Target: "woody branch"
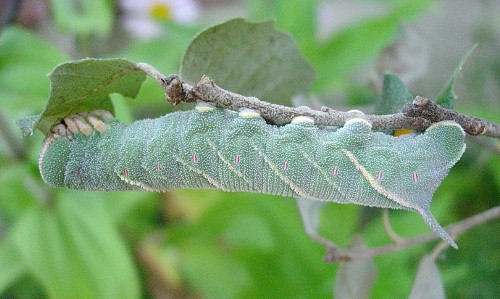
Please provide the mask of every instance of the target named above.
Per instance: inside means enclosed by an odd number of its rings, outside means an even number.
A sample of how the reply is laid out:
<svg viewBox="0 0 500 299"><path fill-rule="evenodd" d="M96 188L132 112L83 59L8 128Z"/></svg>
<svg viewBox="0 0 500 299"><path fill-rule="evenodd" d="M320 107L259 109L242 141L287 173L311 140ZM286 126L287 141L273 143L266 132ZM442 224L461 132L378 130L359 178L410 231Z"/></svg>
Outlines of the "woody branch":
<svg viewBox="0 0 500 299"><path fill-rule="evenodd" d="M500 125L489 122L475 117L464 115L449 109L444 108L425 98L417 96L413 102L408 104L403 108L403 112L387 115L367 115L350 112L337 111L327 107L322 107L320 111L310 109L290 107L266 102L253 97L244 96L223 89L218 86L208 77L203 77L198 83L191 85L185 82L177 75L165 76L149 64L137 63L138 68L150 76L162 86L168 98L169 102L175 105L181 102L192 102L201 101L209 103L221 108L237 111L243 108L248 108L256 110L270 123L281 125L290 123L295 116L307 116L313 118L317 125L342 126L348 120L356 117L365 119L371 123L373 130L385 130L408 129L419 131L423 131L433 123L445 120L452 120L458 123L469 135L484 135L500 139Z"/></svg>

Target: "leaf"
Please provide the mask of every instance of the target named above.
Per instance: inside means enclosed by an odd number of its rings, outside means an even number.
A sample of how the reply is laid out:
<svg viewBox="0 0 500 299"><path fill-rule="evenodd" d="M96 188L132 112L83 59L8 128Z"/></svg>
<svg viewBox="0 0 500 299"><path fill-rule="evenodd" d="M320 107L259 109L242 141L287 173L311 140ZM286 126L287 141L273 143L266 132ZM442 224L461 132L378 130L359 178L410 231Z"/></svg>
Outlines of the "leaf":
<svg viewBox="0 0 500 299"><path fill-rule="evenodd" d="M436 98L436 103L446 108L451 109L453 108L454 103L457 98L457 96L454 91L455 84L461 71L463 66L467 60L476 48L478 44L475 44L464 56L459 64L454 71L452 76L445 86L442 89L439 94Z"/></svg>
<svg viewBox="0 0 500 299"><path fill-rule="evenodd" d="M13 232L18 250L31 275L37 279L44 288L47 295L52 298L140 298L140 293L138 275L132 262L132 258L125 245L112 225L103 203L88 195L84 202L74 197L74 193L64 192L65 196L51 208L37 208L24 215Z"/></svg>
<svg viewBox="0 0 500 299"><path fill-rule="evenodd" d="M334 35L324 43L319 46L319 49L306 54L317 72L318 78L314 84L313 89L317 91L322 91L334 88L345 88L345 85L352 85L352 82L345 79L358 68L377 56L383 48L392 42L398 31L401 21L414 18L423 12L433 2L428 0L405 0L403 1L388 1L392 7L387 15L366 19L347 27Z"/></svg>
<svg viewBox="0 0 500 299"><path fill-rule="evenodd" d="M326 202L322 201L312 200L306 198L300 197L296 197L296 201L304 227L307 234L311 236L317 236L318 234L317 230L319 226L320 222L319 217L320 211Z"/></svg>
<svg viewBox="0 0 500 299"><path fill-rule="evenodd" d="M6 238L3 238L0 244L0 295L15 281L26 271L25 265L24 265L15 245L15 244L10 236Z"/></svg>
<svg viewBox="0 0 500 299"><path fill-rule="evenodd" d="M275 0L276 20L276 27L291 33L304 53L307 53L317 46L315 42L316 36L316 32L317 6L318 0Z"/></svg>
<svg viewBox="0 0 500 299"><path fill-rule="evenodd" d="M42 113L37 116L32 116L19 120L17 123L21 128L24 135L31 135L36 127L46 134L55 121L70 114L88 110L101 109L112 111L112 105L109 99L108 94L115 92L120 93L125 96L134 97L138 92L142 83L146 79L146 74L137 68L133 62L123 59L85 59L62 64L56 67L50 75L51 83L51 92L47 103Z"/></svg>
<svg viewBox="0 0 500 299"><path fill-rule="evenodd" d="M383 86L382 89L382 93L379 99L375 105L375 114L381 115L390 114L401 112L403 106L407 103L412 102L412 96L409 90L397 75L392 73L386 73L384 76Z"/></svg>
<svg viewBox="0 0 500 299"><path fill-rule="evenodd" d="M357 299L368 298L371 290L376 278L376 270L373 259L363 259L342 263L335 277L334 294L334 298L353 299ZM361 238L355 238L349 249L354 251L363 250L365 247Z"/></svg>
<svg viewBox="0 0 500 299"><path fill-rule="evenodd" d="M265 100L289 104L292 96L302 92L307 92L314 79L314 72L298 51L295 44L290 36L275 30L271 22L257 23L251 23L241 19L234 19L208 29L199 34L189 46L184 55L181 67L181 76L184 80L194 83L199 81L204 74L211 77L218 85L227 90L248 96L254 96Z"/></svg>
<svg viewBox="0 0 500 299"><path fill-rule="evenodd" d="M439 269L435 263L434 259L431 255L427 255L421 260L413 286L410 294L408 299L442 299L446 298L445 295L444 288Z"/></svg>
<svg viewBox="0 0 500 299"><path fill-rule="evenodd" d="M274 6L274 1L264 0L245 0L245 5L248 12L248 14L252 20L258 20L271 19L273 18L275 13L274 11L275 4Z"/></svg>
<svg viewBox="0 0 500 299"><path fill-rule="evenodd" d="M24 29L16 27L6 27L0 36L0 105L4 108L15 110L26 109L34 111L43 107L44 99L48 95L48 90L46 74L52 70L54 66L68 59L64 54L60 52L57 48ZM28 101L31 105L27 105Z"/></svg>
<svg viewBox="0 0 500 299"><path fill-rule="evenodd" d="M377 55L381 49L392 41L397 31L398 22L393 18L382 17L382 18L367 20L347 28L334 36L318 49L311 60L318 74L318 79L314 84L314 90L325 90L337 86L344 80L347 75L361 65Z"/></svg>
<svg viewBox="0 0 500 299"><path fill-rule="evenodd" d="M114 18L112 2L107 0L82 0L78 1L56 0L51 0L56 24L62 31L86 35L94 34L103 35L108 34L111 30L113 28Z"/></svg>
<svg viewBox="0 0 500 299"><path fill-rule="evenodd" d="M211 197L214 193L222 200L205 210L202 216L191 225L184 223L168 228L165 252L162 256L166 256L174 245L178 250L175 256L182 268L184 276L201 297L212 298L238 297L253 298L324 298L331 297L330 285L332 278L331 266L321 261L324 254L324 248L312 242L303 232L304 230L298 218L296 206L292 200L252 193L216 193L210 190L191 190L177 193L183 202L186 196L193 197L193 202L200 202L199 197ZM258 224L255 231L252 227L241 228L249 225L249 219L257 220ZM253 241L255 245L248 245Z"/></svg>
<svg viewBox="0 0 500 299"><path fill-rule="evenodd" d="M9 228L20 217L35 204L33 191L38 189L34 187L34 176L37 177L36 183L42 183L38 180L38 173L34 174L32 172L32 165L27 163L12 163L1 164L0 181L0 188L1 192L0 201L0 223L4 224ZM43 192L36 194L41 197Z"/></svg>

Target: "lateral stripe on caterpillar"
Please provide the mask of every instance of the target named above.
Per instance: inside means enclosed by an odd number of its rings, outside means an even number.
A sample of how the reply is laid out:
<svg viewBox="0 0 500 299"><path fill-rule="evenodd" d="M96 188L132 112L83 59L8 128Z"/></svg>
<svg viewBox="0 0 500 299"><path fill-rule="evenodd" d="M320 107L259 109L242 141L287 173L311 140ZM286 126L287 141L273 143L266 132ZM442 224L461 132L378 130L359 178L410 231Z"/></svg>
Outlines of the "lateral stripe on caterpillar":
<svg viewBox="0 0 500 299"><path fill-rule="evenodd" d="M161 191L180 188L214 189L263 193L286 196L299 196L319 200L379 207L413 210L421 214L429 226L452 245L456 246L430 213L429 208L433 193L465 150L463 130L455 122L447 121L437 123L428 128L424 134L395 137L371 130L371 126L365 119L353 118L335 132L315 126L312 119L301 116L282 128L267 124L258 112L247 109L237 112L219 109L206 104L198 104L194 110L171 113L157 119L146 119L127 125L113 118L106 112L96 112L65 118L64 123L56 124L44 143L39 160L41 175L50 186L86 190L136 190ZM89 131L87 126L97 128Z"/></svg>

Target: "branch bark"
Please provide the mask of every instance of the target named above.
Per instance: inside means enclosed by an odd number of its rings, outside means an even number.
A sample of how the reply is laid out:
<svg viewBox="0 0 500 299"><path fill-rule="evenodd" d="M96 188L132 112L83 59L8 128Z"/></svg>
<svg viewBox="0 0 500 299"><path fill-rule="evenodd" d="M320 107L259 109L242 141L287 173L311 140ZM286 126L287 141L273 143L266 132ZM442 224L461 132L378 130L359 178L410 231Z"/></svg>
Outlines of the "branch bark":
<svg viewBox="0 0 500 299"><path fill-rule="evenodd" d="M404 112L388 115L365 115L358 111L337 111L327 107L322 107L321 111L298 107L298 108L272 104L258 99L237 94L223 89L218 86L208 77L203 77L198 83L191 85L181 80L179 76L174 74L166 76L150 65L145 63L137 63L138 69L142 70L161 85L164 90L168 100L174 106L181 102L192 102L201 101L213 104L217 107L237 111L244 108L256 109L266 121L278 125L283 125L291 122L295 116L307 116L313 118L316 124L322 126L343 126L347 120L357 117L365 119L371 123L374 131L388 130L407 129L418 131L423 131L433 123L443 120L453 120L460 124L466 132L472 135L482 134L500 139L500 125L491 123L477 118L460 114L452 110L443 108L429 100L418 96L412 103L406 106Z"/></svg>
<svg viewBox="0 0 500 299"><path fill-rule="evenodd" d="M435 122L443 120L453 120L459 124L467 133L474 136L481 134L497 138L500 138L500 126L478 118L461 114L453 110L445 108L425 98L417 96L413 102L406 105L403 109L404 114L410 117L421 117L431 121L431 122Z"/></svg>

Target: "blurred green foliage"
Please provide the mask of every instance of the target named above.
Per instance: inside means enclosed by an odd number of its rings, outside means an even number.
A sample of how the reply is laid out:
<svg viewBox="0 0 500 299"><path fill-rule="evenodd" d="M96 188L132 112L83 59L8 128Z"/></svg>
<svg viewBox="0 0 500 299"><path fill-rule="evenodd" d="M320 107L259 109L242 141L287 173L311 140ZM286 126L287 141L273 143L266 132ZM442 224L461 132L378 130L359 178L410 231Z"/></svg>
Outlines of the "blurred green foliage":
<svg viewBox="0 0 500 299"><path fill-rule="evenodd" d="M277 298L331 298L336 265L325 264L322 260L324 248L306 237L294 200L256 194L239 194L200 190L179 190L162 194L81 192L48 188L38 174L37 157L43 137L39 132L24 140L13 124L16 119L41 112L49 93L49 81L46 76L56 65L70 59L55 44L37 36L35 32L13 26L2 29L0 37L0 218L0 295L8 297L37 298L41 297L64 298L133 298L158 296L164 294L181 297L234 298L272 297ZM315 34L315 1L248 1L249 15L254 19L275 18L278 28L291 33L305 56L313 66L318 76L312 91L321 94L336 90L349 90L347 94L365 94L360 87L351 85L348 76L364 63L374 59L381 49L392 42L401 22L417 18L433 1L406 0L386 1L391 7L386 15L358 22L322 41L318 41ZM498 204L500 189L500 157L471 140L465 155L435 194L432 209L443 225L458 221ZM446 259L437 260L449 298L491 298L498 294L498 222L484 225L456 240L461 249L445 251ZM76 11L67 7L72 1L52 1L56 31L73 33L83 48L74 58L82 58L91 53L95 36L111 39L112 25L115 18L114 3L106 0L84 1L84 9ZM101 57L121 57L150 63L165 73L177 73L182 55L195 33L202 27L164 24L166 35L152 40L131 42L116 50L103 53ZM368 246L379 246L390 241L382 226L378 212L366 219L366 213L358 206L330 204L321 213L320 233L345 248L356 233L361 233ZM420 259L433 248L433 244L426 244L374 259L379 274L371 293L371 298L404 297L409 295ZM118 104L117 115L135 118L155 117L173 109L165 103L163 90L148 79L134 102L115 94L113 102ZM390 213L393 227L405 237L429 232L417 215L396 211ZM500 122L500 114L487 106L460 106L461 112ZM486 143L496 146L494 141L485 139Z"/></svg>

